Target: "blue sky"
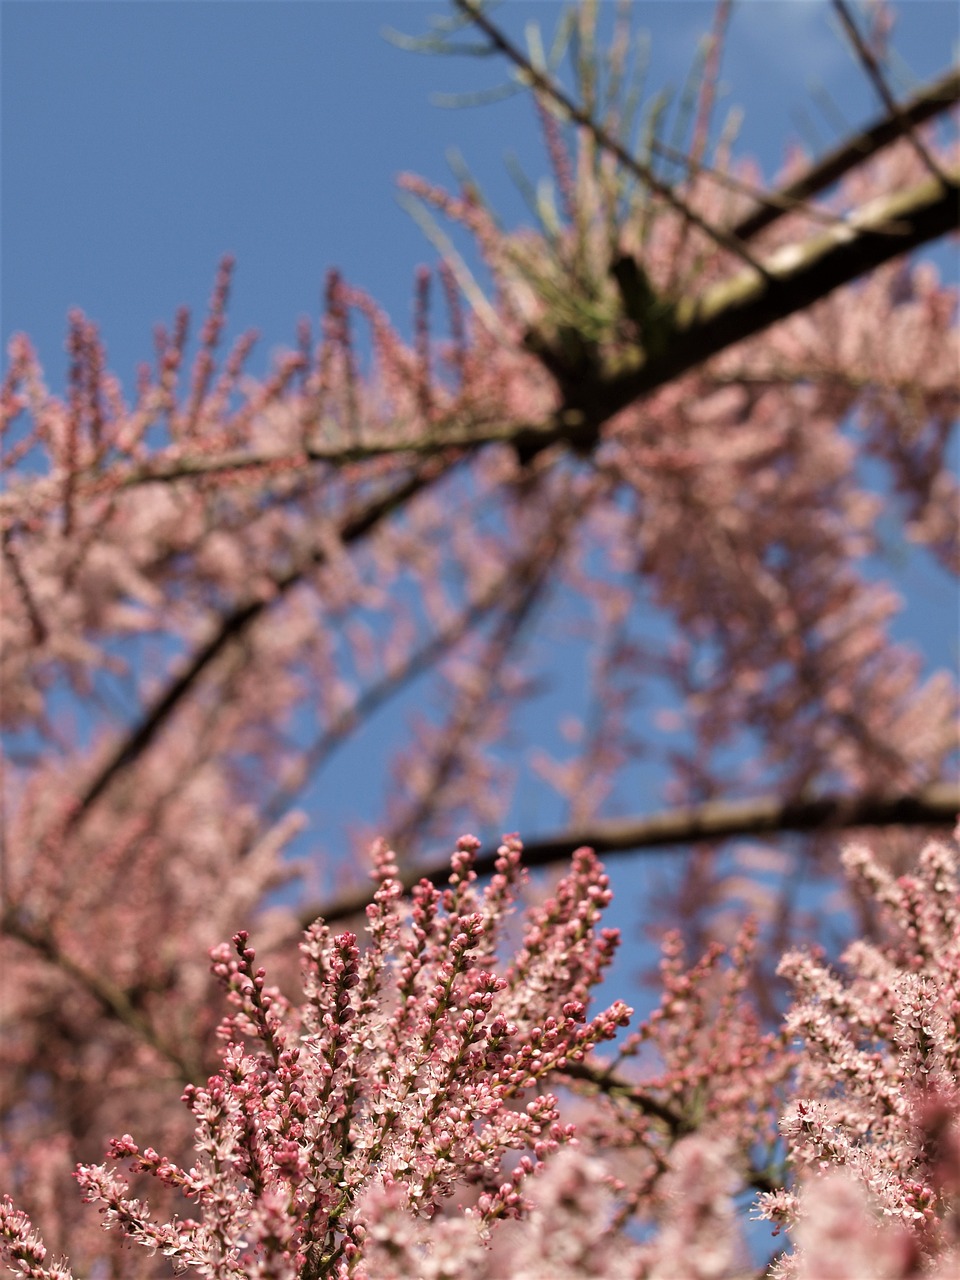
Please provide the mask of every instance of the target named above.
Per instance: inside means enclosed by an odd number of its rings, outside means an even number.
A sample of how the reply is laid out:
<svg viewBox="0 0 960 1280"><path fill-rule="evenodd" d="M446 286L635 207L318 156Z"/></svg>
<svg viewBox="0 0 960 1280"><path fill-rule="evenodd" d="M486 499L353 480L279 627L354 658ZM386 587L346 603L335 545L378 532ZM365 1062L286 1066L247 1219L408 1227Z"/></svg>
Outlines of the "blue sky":
<svg viewBox="0 0 960 1280"><path fill-rule="evenodd" d="M62 383L64 315L78 305L100 324L114 366L126 380L150 350L152 326L183 303L202 309L221 253L238 255L230 328L261 331L260 368L274 349L291 344L297 315L316 315L324 273L331 264L375 295L403 329L409 322L412 274L434 253L394 198L394 176L409 169L441 182L450 176L444 154L455 146L476 173L495 208L510 222L523 218L522 206L503 164L511 149L534 178L544 171L536 129L524 96L484 108L450 111L431 105L431 94L489 86L505 79L500 62L419 56L399 50L381 36L386 25L411 34L425 31L430 15L445 12L441 0L300 0L272 3L268 0L3 0L2 335L25 329L40 348L55 386ZM732 105L744 108L741 149L759 156L768 175L776 169L786 140L805 134L827 146L841 130L810 94L828 97L851 128L877 113L874 96L820 0L743 0L735 13L723 74L727 89L718 118ZM713 4L670 0L639 5L640 21L652 35L651 89L681 84ZM944 69L957 36L955 9L945 0L907 0L895 41L916 82ZM517 37L532 17L550 32L561 9L555 4L508 0L499 13Z"/></svg>
<svg viewBox="0 0 960 1280"><path fill-rule="evenodd" d="M251 367L262 372L275 352L292 344L298 315L317 316L325 271L332 265L377 297L403 332L409 331L412 274L435 254L395 199L395 176L406 169L440 182L448 181L447 149L459 150L508 226L524 219L523 207L503 162L512 150L533 179L545 170L532 110L523 96L481 108L451 111L432 105L432 95L495 86L507 75L498 61L414 56L383 39L385 26L419 35L443 4L402 0L3 0L2 16L2 338L24 329L36 343L54 389L64 386L64 316L77 305L99 324L112 365L129 387L138 361L151 358L153 325L185 303L202 314L219 257L228 250L238 258L228 337L253 326L263 335ZM879 113L877 100L822 0L742 0L735 10L724 66L718 124L732 107L744 109L738 151L755 155L770 178L791 139L822 150ZM905 0L896 29L895 87L902 93L944 70L958 43L957 11L948 0ZM652 33L650 92L681 85L714 7L699 0L659 0L638 5L638 23ZM934 665L956 661L955 596L936 572L911 556L900 582L909 606L898 631L916 636ZM345 753L330 773L324 818L349 818L362 804L355 758ZM558 4L507 0L499 16L517 40L533 18L550 34L561 10ZM531 799L513 818L527 827L549 825L549 808ZM394 744L403 730L399 708L382 721L381 743ZM635 807L658 807L652 787Z"/></svg>

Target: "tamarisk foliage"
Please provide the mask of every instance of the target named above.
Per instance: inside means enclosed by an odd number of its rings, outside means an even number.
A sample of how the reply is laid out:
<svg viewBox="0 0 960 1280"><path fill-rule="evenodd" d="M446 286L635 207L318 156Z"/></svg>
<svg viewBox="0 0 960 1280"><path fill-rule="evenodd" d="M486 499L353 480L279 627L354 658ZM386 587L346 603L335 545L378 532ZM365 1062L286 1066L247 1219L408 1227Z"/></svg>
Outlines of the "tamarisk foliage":
<svg viewBox="0 0 960 1280"><path fill-rule="evenodd" d="M29 338L14 336L0 395L0 720L4 735L0 872L0 1190L0 1238L15 1274L99 1276L163 1276L179 1266L212 1276L739 1276L757 1273L742 1228L748 1202L786 1234L783 1257L762 1260L770 1276L877 1275L947 1277L956 1260L955 855L918 829L946 835L956 816L956 680L911 648L886 548L892 537L945 574L958 570L957 485L947 461L957 410L955 290L917 250L957 229L958 155L944 119L960 93L955 71L897 101L882 57L894 15L876 5L869 30L837 0L841 24L884 106L878 118L817 161L792 152L772 186L713 119L727 5L722 3L691 106L688 149L668 145L656 108L639 118L635 30L623 8L604 49L596 4L582 3L564 22L551 54L515 43L478 0L458 0L426 43L439 52L467 29L534 101L552 177L532 191L532 224L507 231L467 174L452 191L407 174L400 187L442 258L416 274L411 338L399 334L371 296L330 271L320 312L263 379L247 374L252 336L224 346L234 263L225 257L195 343L186 308L157 330L154 360L123 388L94 321L76 309L68 317L66 390L54 393ZM611 957L614 939L596 928L610 889L586 846L622 854L677 847L677 874L648 880L647 919L663 941L662 1006L623 1038L624 1004L590 1018L587 999ZM355 741L381 753L378 711L414 691L418 708L351 832L338 837L319 820L334 753ZM530 885L526 933L503 919L519 888L518 846L460 844L451 874L445 856L460 831L513 828L515 790L550 788L560 830L525 832L534 865L575 860L558 885ZM560 636L577 638L583 676L554 741L534 741L527 718ZM842 979L812 947L837 955L838 848L848 827L862 847L844 929L860 931ZM322 878L295 892L299 871L339 872L379 834L377 887ZM636 814L639 762L660 768L663 796ZM296 1003L296 939L305 923L303 1003ZM76 1195L75 1169L106 1224ZM471 240L475 272L447 232ZM785 1025L786 979L798 992ZM615 1056L594 1052L617 1031Z"/></svg>
<svg viewBox="0 0 960 1280"><path fill-rule="evenodd" d="M725 959L718 945L687 971L676 936L664 946L662 1004L605 1064L591 1052L628 1023L632 1011L619 1001L588 1019L585 1004L611 959L618 935L597 925L611 895L599 862L582 849L553 895L527 912L519 950L505 967L495 956L521 881L519 840L502 844L495 875L481 894L471 864L478 840L462 837L443 892L423 881L404 904L394 856L382 843L374 849L378 887L367 913L367 944L316 921L300 945L305 1003L295 1008L267 983L245 932L211 954L232 1008L220 1025L221 1067L204 1088L188 1087L183 1099L196 1120L197 1163L186 1169L127 1135L111 1140L108 1155L188 1201L192 1214L158 1221L113 1167L81 1164L76 1175L87 1201L100 1207L104 1228L199 1275L220 1278L376 1277L385 1280L573 1280L578 1277L748 1276L751 1272L734 1201L746 1189L759 1190L759 1213L785 1225L792 1242L771 1266L770 1276L851 1280L954 1275L960 1260L960 887L956 849L928 843L912 876L893 879L865 847L848 847L844 865L885 916L882 943L855 942L843 958L847 980L808 954L793 951L781 962L797 993L780 1035L763 1034L745 996L754 935L749 927ZM69 1266L51 1262L25 1215L6 1200L0 1210L0 1250L18 1275L68 1280ZM558 1095L541 1090L551 1080L569 1089L591 1085L595 1099L566 1124ZM790 1095L781 1123L793 1185L774 1186L776 1103ZM652 1049L663 1070L637 1079L640 1061ZM646 1227L639 1244L627 1229L637 1219Z"/></svg>

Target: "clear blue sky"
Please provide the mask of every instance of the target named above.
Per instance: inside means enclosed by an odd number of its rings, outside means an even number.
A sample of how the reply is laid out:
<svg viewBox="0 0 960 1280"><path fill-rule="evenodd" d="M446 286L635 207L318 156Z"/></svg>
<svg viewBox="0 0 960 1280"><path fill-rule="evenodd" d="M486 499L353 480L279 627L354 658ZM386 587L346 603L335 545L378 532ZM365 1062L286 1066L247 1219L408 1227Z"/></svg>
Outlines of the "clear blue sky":
<svg viewBox="0 0 960 1280"><path fill-rule="evenodd" d="M457 147L508 224L522 220L523 208L502 161L511 149L534 179L545 171L532 112L524 96L478 109L450 111L432 105L430 95L499 84L507 74L500 62L415 56L385 41L384 26L421 34L441 2L194 0L6 0L2 5L2 337L22 329L33 337L55 389L65 381L64 317L76 305L100 325L113 367L129 387L137 362L150 357L152 327L183 303L202 313L219 257L228 250L238 258L229 333L256 327L263 336L253 367L263 371L273 351L291 345L298 315L317 315L324 273L332 265L373 294L407 332L414 269L435 254L394 198L394 177L406 169L446 182L446 149ZM823 149L879 113L874 94L821 0L744 0L736 8L725 58L719 120L735 105L745 110L739 151L756 155L769 178L792 138ZM958 45L957 12L950 0L905 0L896 30L898 92L943 71ZM714 6L699 0L639 4L639 23L652 33L651 91L681 85ZM910 560L902 585L910 606L901 631L918 637L934 665L956 661L954 598L933 571ZM347 818L364 810L354 758L343 756L324 801L325 818ZM500 17L518 39L532 17L552 32L559 5L507 0ZM550 825L548 806L512 816L526 827ZM402 717L392 712L382 723L395 744ZM636 807L657 807L652 790Z"/></svg>
<svg viewBox="0 0 960 1280"><path fill-rule="evenodd" d="M272 350L291 343L298 314L316 315L324 271L332 264L375 295L403 328L409 320L411 274L434 254L394 198L394 176L407 169L439 181L449 178L446 150L457 146L507 221L523 217L522 207L503 165L504 153L514 149L534 178L544 170L531 110L524 97L477 109L450 111L431 106L432 93L477 88L505 79L500 62L412 55L385 42L384 27L421 33L442 1L174 0L3 0L2 13L2 334L27 330L48 362L54 386L62 383L64 315L78 305L100 324L115 368L126 378L150 351L152 326L182 303L203 308L219 255L232 250L238 263L231 317L234 332L253 326L262 331L261 366ZM735 11L723 78L728 88L721 107L744 107L741 149L759 156L768 175L776 169L786 140L815 132L824 146L878 111L873 94L820 0L742 0ZM680 85L712 12L712 2L663 0L639 5L640 21L652 33L651 89ZM906 0L895 41L915 82L944 69L957 38L957 16L949 0ZM561 6L509 0L498 12L518 37L531 17L551 32ZM832 121L810 94L819 86L838 106Z"/></svg>

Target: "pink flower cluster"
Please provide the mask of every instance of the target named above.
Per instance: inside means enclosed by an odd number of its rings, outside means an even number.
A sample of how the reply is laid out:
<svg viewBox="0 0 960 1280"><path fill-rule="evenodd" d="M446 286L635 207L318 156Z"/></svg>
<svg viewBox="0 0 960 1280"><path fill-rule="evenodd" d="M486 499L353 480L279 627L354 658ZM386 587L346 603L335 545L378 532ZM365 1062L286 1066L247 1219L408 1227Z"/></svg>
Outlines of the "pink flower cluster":
<svg viewBox="0 0 960 1280"><path fill-rule="evenodd" d="M522 945L510 966L498 973L496 946L521 879L519 841L503 844L496 874L481 894L470 866L479 841L464 836L453 858L449 889L438 890L425 881L414 891L409 920L403 920L397 867L384 845L376 850L379 887L368 913L369 943L362 952L351 932L334 937L319 920L301 943L305 1003L296 1009L266 983L244 932L213 953L214 968L234 1007L221 1025L222 1069L204 1088L188 1087L184 1097L196 1119L198 1162L186 1170L126 1135L112 1142L108 1153L186 1199L197 1216L157 1221L112 1167L81 1166L77 1174L87 1200L102 1206L104 1227L211 1278L365 1275L364 1253L381 1248L376 1223L400 1212L408 1224L405 1247L419 1257L435 1231L432 1222L459 1193L482 1241L495 1221L521 1214L526 1182L548 1155L573 1138L573 1128L560 1123L557 1096L538 1090L543 1079L616 1034L631 1012L620 1001L588 1021L585 1002L613 955L618 936L596 926L611 894L594 854L582 849L553 897L529 914ZM42 1257L9 1215L7 1251L29 1275L46 1276Z"/></svg>
<svg viewBox="0 0 960 1280"><path fill-rule="evenodd" d="M795 950L784 956L779 971L793 982L797 997L786 1019L787 1032L802 1043L794 1100L781 1124L798 1180L795 1189L761 1196L761 1216L794 1224L797 1252L783 1259L775 1275L810 1280L856 1280L865 1275L901 1280L920 1275L947 1279L960 1274L960 888L956 850L932 841L921 852L913 872L895 879L865 846L850 846L842 856L849 877L880 906L882 942L854 941L842 958L850 977L840 979L819 958Z"/></svg>
<svg viewBox="0 0 960 1280"><path fill-rule="evenodd" d="M100 1205L104 1226L182 1269L222 1280L353 1277L359 1280L659 1280L677 1276L733 1280L756 1273L738 1226L737 1199L747 1185L760 1188L759 1215L786 1227L792 1247L770 1261L764 1274L781 1280L947 1280L960 1270L960 905L957 850L934 841L923 850L913 874L894 879L868 850L852 846L843 857L848 872L884 916L879 942L858 941L845 953L846 981L809 955L791 951L780 966L797 990L784 1033L801 1044L792 1056L748 1024L740 1004L751 947L749 932L721 971L716 948L684 975L673 941L664 962L665 998L661 1009L621 1046L619 1061L634 1061L644 1046L655 1045L666 1071L633 1088L589 1054L626 1024L631 1011L619 1002L587 1021L585 1005L611 958L618 936L597 926L611 893L599 862L584 848L550 897L528 910L519 949L506 967L496 957L523 878L518 840L503 843L495 876L481 892L471 865L478 841L461 838L443 891L422 880L405 911L393 855L382 843L375 848L377 891L368 913L368 943L315 922L302 943L304 1003L296 1008L267 984L244 932L213 952L213 965L233 1007L220 1026L222 1068L203 1088L188 1087L184 1098L195 1118L197 1162L187 1169L124 1136L111 1142L108 1156L152 1177L182 1211L161 1222L113 1167L81 1164L77 1176L88 1201ZM67 1264L51 1262L28 1218L6 1199L0 1207L0 1253L19 1276L71 1280ZM793 1186L749 1166L773 1117L775 1085L792 1065L792 1099L780 1124ZM565 1123L559 1098L542 1087L551 1075L566 1089L588 1081L607 1106L622 1108L618 1127L607 1115L605 1150L596 1125ZM708 1072L701 1065L711 1007L716 1049ZM753 1087L759 1113L752 1118L745 1087Z"/></svg>

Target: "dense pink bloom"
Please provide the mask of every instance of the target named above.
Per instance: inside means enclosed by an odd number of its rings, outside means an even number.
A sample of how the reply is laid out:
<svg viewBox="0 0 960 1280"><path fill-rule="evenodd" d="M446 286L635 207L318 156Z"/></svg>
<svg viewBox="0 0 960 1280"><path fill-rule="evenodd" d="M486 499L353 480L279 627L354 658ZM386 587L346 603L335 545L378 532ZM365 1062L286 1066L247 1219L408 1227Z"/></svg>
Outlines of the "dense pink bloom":
<svg viewBox="0 0 960 1280"><path fill-rule="evenodd" d="M716 949L685 973L668 947L663 1006L620 1050L620 1061L655 1043L666 1071L627 1083L589 1054L625 1024L630 1012L620 1002L587 1020L584 1001L601 978L615 938L597 927L610 890L596 858L583 849L552 897L527 912L520 948L506 966L496 959L506 919L522 883L519 842L507 839L491 884L479 892L470 863L478 842L464 836L453 858L448 889L421 883L405 909L392 856L382 844L375 849L378 886L362 948L354 934L334 935L318 920L302 942L304 1003L296 1008L269 986L244 933L213 952L213 969L228 990L232 1010L220 1025L221 1072L183 1096L196 1121L196 1163L185 1169L126 1135L112 1141L108 1156L148 1175L190 1209L161 1222L112 1166L82 1164L77 1173L86 1200L100 1206L103 1226L197 1274L224 1278L337 1276L376 1280L659 1280L682 1274L698 1280L734 1280L750 1272L735 1199L765 1174L755 1161L776 1101L765 1089L789 1079L792 1096L781 1123L795 1182L759 1197L760 1214L786 1226L791 1244L771 1273L793 1280L948 1280L960 1262L960 950L957 852L944 844L928 843L913 875L892 880L868 851L854 845L844 854L848 871L875 897L886 917L880 944L856 943L845 954L846 980L797 951L783 959L798 992L784 1029L802 1042L796 1059L747 1030L706 1071L698 1058L708 1009L730 1029L750 1018L742 996L750 947L736 948L722 971ZM51 1264L27 1217L5 1202L0 1249L21 1275L68 1278L66 1264ZM541 1090L549 1078L575 1088L587 1080L600 1088L599 1110L576 1126L564 1120L559 1095ZM736 1076L755 1091L756 1115L728 1094ZM625 1228L643 1226L639 1242Z"/></svg>
<svg viewBox="0 0 960 1280"><path fill-rule="evenodd" d="M464 836L453 859L449 888L441 892L423 881L404 912L393 857L382 845L376 851L379 889L367 913L369 940L363 950L350 932L335 936L318 920L302 942L304 1005L294 1009L266 980L244 933L213 952L214 971L227 989L233 1010L221 1024L222 1069L204 1088L189 1087L184 1097L196 1121L197 1164L184 1169L126 1135L112 1142L109 1155L187 1198L197 1216L158 1222L111 1167L82 1165L78 1175L87 1200L102 1206L104 1227L120 1229L131 1241L211 1277L357 1275L370 1237L376 1250L379 1222L400 1216L411 1258L430 1246L433 1219L448 1212L448 1201L472 1191L464 1214L482 1244L495 1223L523 1212L527 1181L550 1154L574 1135L560 1120L556 1095L538 1090L545 1077L583 1059L596 1044L615 1035L631 1013L620 1001L588 1020L584 1005L611 956L616 938L596 925L610 897L606 878L591 852L582 849L552 898L528 912L521 948L505 968L496 963L500 936L521 881L519 842L503 845L496 875L481 894L470 864L479 842ZM524 1153L518 1162L504 1163L510 1152Z"/></svg>
<svg viewBox="0 0 960 1280"><path fill-rule="evenodd" d="M781 1123L798 1181L794 1191L761 1197L764 1216L796 1223L797 1251L781 1263L782 1276L856 1278L869 1257L876 1276L954 1275L960 1267L960 868L955 848L933 841L925 846L912 872L894 879L864 846L850 846L843 855L847 872L880 906L883 934L880 942L854 941L841 959L849 977L840 977L811 955L793 951L784 957L779 970L791 979L798 997L786 1018L786 1031L801 1044L795 1099Z"/></svg>
<svg viewBox="0 0 960 1280"><path fill-rule="evenodd" d="M948 1277L958 1262L958 907L954 850L893 828L845 855L854 876L854 941L835 970L811 945L835 924L823 890L837 872L833 829L774 845L696 846L641 907L662 945L660 1005L623 1038L624 1004L587 1016L617 943L598 923L610 886L586 850L553 888L527 885L525 925L506 919L521 893L518 844L508 839L492 882L480 892L462 839L446 889L397 883L469 824L500 831L511 805L547 782L570 830L622 816L643 759L661 768L667 801L683 805L770 789L775 799L913 797L956 774L956 682L896 637L899 594L875 573L891 521L944 569L957 569L957 490L947 452L957 410L955 292L928 262L897 259L613 404L610 389L668 352L679 316L753 276L723 230L755 208L759 174L720 145L704 165L713 80L704 75L690 167L670 192L643 179L588 127L566 133L536 92L557 193L538 191L538 225L505 232L470 181L454 192L408 177L405 191L472 238L489 287L453 255L415 283L413 339L405 341L371 297L330 271L321 314L263 379L246 375L251 334L220 355L233 262L224 259L192 357L186 309L156 333L155 360L124 390L92 320L69 314L66 388L52 392L29 339L15 336L0 394L0 726L3 730L0 1097L0 1243L16 1275L67 1276L62 1252L83 1275L158 1277L179 1266L208 1276L533 1277L739 1277L753 1274L740 1227L748 1198L784 1232L783 1277ZM852 236L865 208L957 165L932 123L859 162L825 197L792 205L740 250L777 272L840 221ZM288 885L302 870L321 902L377 832L386 832L366 934L311 924L301 945L301 1000L294 943L313 910ZM326 828L316 780L337 749L364 732L383 792L345 833ZM558 736L529 754L527 711L566 638L584 642ZM625 18L599 78L594 5L579 10L581 96L629 82ZM416 687L408 731L382 767L378 710ZM627 135L627 100L616 95L596 116ZM75 1167L109 1231L74 1196ZM796 999L782 1023L786 979Z"/></svg>

